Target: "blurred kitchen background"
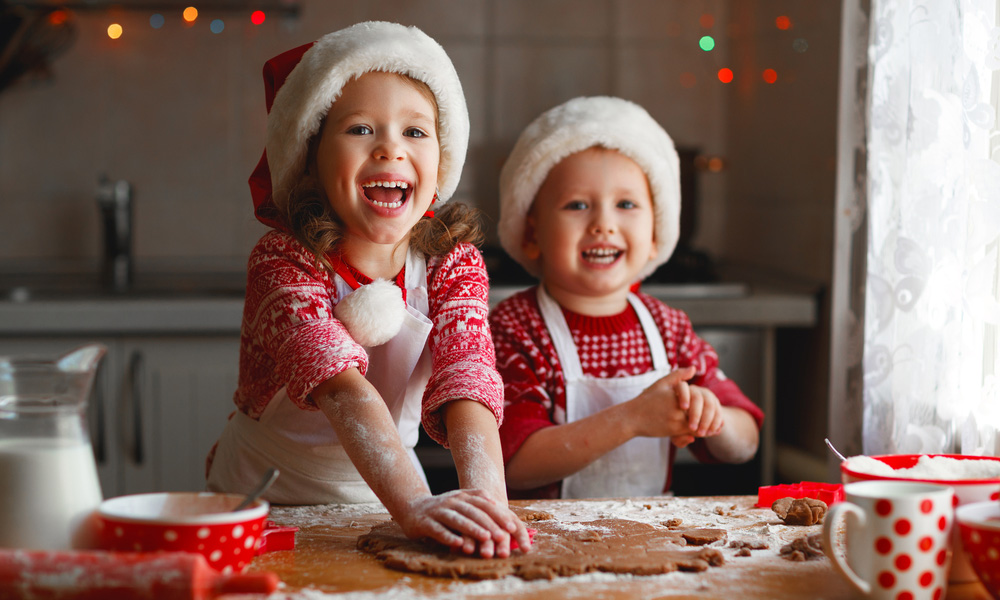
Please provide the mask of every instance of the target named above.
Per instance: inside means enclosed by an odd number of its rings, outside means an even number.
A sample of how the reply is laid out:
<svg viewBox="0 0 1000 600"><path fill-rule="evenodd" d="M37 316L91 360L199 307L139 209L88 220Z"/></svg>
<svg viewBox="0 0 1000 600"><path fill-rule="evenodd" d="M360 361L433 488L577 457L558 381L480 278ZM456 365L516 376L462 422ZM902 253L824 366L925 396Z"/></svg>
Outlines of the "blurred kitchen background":
<svg viewBox="0 0 1000 600"><path fill-rule="evenodd" d="M174 337L196 338L219 347L218 354L194 354L199 364L217 361L223 376L208 386L219 404L207 414L190 402L201 434L189 460L196 463L230 411L239 323L213 303L198 304L198 287L206 283L241 285L246 255L265 230L253 217L247 180L263 149L265 121L261 67L273 55L359 21L378 19L417 25L443 45L457 67L468 100L472 135L462 182L455 199L481 208L491 231L486 250L495 284L524 283L509 274L492 232L497 216L497 181L500 167L521 129L542 111L577 95L615 94L645 106L685 152L685 236L676 261L653 281L682 295L675 303L695 314L716 311L705 327L736 335L733 363L751 364L741 384L752 398L771 397L771 466L759 466L733 490L703 485L708 470L674 478L679 492L754 492L761 481L818 480L826 476L830 346L829 302L833 260L841 0L313 0L261 1L83 0L75 2L0 1L0 275L6 296L0 299L0 352L50 350L54 343L104 339L113 347L106 397L120 393L119 377L143 367L161 378L197 379L187 370L178 375L167 368L193 352ZM117 194L132 201L131 254L136 282L165 273L160 295L199 315L180 317L172 334L149 320L174 318L174 305L116 304L128 296L85 295L58 313L45 313L32 294L47 287L60 292L42 300L72 300L73 291L58 284L99 279L108 229L97 200ZM753 299L759 289L775 289L807 316L798 320L755 322L755 314L783 306L726 305L727 294ZM130 478L145 477L146 487L164 487L169 457L158 473L137 475L132 466L114 466L105 487L134 491ZM139 411L104 406L117 431ZM171 436L145 424L146 444L168 447ZM142 411L156 414L175 399L161 390ZM135 433L112 436L108 444L142 449ZM161 342L153 353L136 353L143 335ZM704 298L670 286L705 282ZM88 309L126 325L101 329ZM181 14L191 4L199 11L190 23Z"/></svg>

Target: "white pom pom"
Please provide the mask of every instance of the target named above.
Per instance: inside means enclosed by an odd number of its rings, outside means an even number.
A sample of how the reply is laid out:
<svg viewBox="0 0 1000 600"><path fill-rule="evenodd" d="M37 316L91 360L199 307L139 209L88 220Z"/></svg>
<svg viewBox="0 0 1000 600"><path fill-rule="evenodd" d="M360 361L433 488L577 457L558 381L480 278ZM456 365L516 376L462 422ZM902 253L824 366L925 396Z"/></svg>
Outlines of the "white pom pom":
<svg viewBox="0 0 1000 600"><path fill-rule="evenodd" d="M406 311L400 287L391 282L383 279L379 279L360 287L340 301L334 309L335 316L342 322L356 342L366 347L378 346L392 339L400 331Z"/></svg>

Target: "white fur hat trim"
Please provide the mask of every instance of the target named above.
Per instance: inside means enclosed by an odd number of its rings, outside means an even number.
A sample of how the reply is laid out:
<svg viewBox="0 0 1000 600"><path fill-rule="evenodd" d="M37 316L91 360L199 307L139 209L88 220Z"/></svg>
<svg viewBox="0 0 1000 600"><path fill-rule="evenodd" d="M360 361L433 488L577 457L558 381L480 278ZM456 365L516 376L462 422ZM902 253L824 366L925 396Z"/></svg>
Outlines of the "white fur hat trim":
<svg viewBox="0 0 1000 600"><path fill-rule="evenodd" d="M525 256L523 246L526 218L538 191L552 168L569 155L597 146L618 151L633 160L646 174L653 196L657 256L651 260L639 275L639 279L644 279L669 259L678 241L680 212L680 191L679 158L672 140L666 132L641 106L623 99L612 97L579 97L553 108L536 118L522 133L501 171L499 238L504 249L533 275L540 276L539 264Z"/></svg>
<svg viewBox="0 0 1000 600"><path fill-rule="evenodd" d="M361 286L338 302L334 309L334 316L341 321L356 342L365 347L375 347L385 343L397 335L401 328L406 312L401 289L392 282L384 279L378 279L369 284Z"/></svg>
<svg viewBox="0 0 1000 600"><path fill-rule="evenodd" d="M438 202L445 202L456 190L467 153L469 134L469 116L460 80L452 62L442 47L419 29L388 22L365 22L325 35L309 48L277 92L268 117L266 151L276 199L285 196L305 171L308 141L317 132L332 103L338 98L344 85L356 77L371 71L398 73L426 83L434 94L437 105L441 155L438 180Z"/></svg>

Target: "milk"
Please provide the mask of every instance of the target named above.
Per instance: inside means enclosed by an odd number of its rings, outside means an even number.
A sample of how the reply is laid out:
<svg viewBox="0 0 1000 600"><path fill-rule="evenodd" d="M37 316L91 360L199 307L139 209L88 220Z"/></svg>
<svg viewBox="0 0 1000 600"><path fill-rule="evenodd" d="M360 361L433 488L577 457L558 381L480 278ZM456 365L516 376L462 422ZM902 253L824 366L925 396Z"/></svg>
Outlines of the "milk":
<svg viewBox="0 0 1000 600"><path fill-rule="evenodd" d="M0 440L0 548L65 549L87 547L89 540L92 514L102 500L102 496L92 449L89 443L74 443L48 438L19 438Z"/></svg>

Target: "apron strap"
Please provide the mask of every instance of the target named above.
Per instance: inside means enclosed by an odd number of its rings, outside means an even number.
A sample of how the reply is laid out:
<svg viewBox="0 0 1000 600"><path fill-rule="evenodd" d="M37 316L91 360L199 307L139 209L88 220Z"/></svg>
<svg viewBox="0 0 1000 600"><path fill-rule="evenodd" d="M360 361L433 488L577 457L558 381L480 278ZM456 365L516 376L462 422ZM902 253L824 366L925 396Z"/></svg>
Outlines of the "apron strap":
<svg viewBox="0 0 1000 600"><path fill-rule="evenodd" d="M628 296L629 301L637 315L642 326L647 343L650 349L654 370L662 369L671 367L666 354L665 344L652 316L649 310L642 302L636 294L630 292Z"/></svg>
<svg viewBox="0 0 1000 600"><path fill-rule="evenodd" d="M578 351L561 308L555 300L548 294L543 285L537 287L537 297L541 314L546 324L555 349L563 368L564 375L567 379L581 377L583 374ZM635 294L630 292L627 298L638 318L650 351L654 370L669 368L670 366L662 337L649 310Z"/></svg>
<svg viewBox="0 0 1000 600"><path fill-rule="evenodd" d="M537 288L537 298L541 314L545 322L551 339L562 366L563 374L566 379L577 379L583 376L582 368L579 359L579 353L570 333L569 328L561 308L558 304L546 291L542 283Z"/></svg>
<svg viewBox="0 0 1000 600"><path fill-rule="evenodd" d="M407 253L405 279L404 283L406 288L405 298L407 303L423 315L428 315L429 308L426 258L411 247Z"/></svg>

